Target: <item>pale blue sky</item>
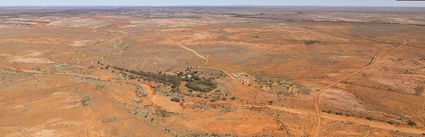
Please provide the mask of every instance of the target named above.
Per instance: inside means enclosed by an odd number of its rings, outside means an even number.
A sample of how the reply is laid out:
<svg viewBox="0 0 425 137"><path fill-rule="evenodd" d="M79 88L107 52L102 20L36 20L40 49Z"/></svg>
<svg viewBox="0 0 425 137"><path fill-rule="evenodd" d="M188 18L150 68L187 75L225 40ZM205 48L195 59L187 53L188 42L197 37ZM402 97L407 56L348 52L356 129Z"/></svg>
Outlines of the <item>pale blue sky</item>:
<svg viewBox="0 0 425 137"><path fill-rule="evenodd" d="M50 6L54 5L59 6L94 5L117 6L166 6L197 5L206 5L204 6L213 5L267 5L298 6L412 6L425 7L425 2L399 2L395 0L0 0L0 6Z"/></svg>

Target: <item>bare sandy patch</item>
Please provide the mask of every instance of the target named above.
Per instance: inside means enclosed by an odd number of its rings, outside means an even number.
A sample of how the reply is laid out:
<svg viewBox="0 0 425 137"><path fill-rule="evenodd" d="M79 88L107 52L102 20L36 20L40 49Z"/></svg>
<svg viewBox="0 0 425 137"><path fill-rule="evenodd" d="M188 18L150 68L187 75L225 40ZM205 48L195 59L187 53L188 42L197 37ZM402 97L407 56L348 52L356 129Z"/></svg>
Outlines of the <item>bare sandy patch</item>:
<svg viewBox="0 0 425 137"><path fill-rule="evenodd" d="M328 103L333 105L331 106L335 106L341 108L349 108L353 110L362 111L366 110L365 109L365 107L357 101L356 97L352 94L344 90L332 88L325 91L322 97Z"/></svg>
<svg viewBox="0 0 425 137"><path fill-rule="evenodd" d="M55 62L47 58L43 57L38 57L41 56L47 52L49 51L36 51L34 52L30 52L30 53L23 56L16 56L9 60L11 62L23 63L40 64L50 64Z"/></svg>
<svg viewBox="0 0 425 137"><path fill-rule="evenodd" d="M10 57L12 55L5 53L0 53L0 57Z"/></svg>
<svg viewBox="0 0 425 137"><path fill-rule="evenodd" d="M49 64L54 63L54 62L46 58L39 58L23 57L17 56L19 57L14 57L16 58L9 60L12 62L25 63L40 64Z"/></svg>
<svg viewBox="0 0 425 137"><path fill-rule="evenodd" d="M91 18L84 18L78 17L75 17L71 18L66 18L59 20L53 21L47 24L49 26L64 27L73 28L90 27L98 28L101 27L108 25L108 23L104 21L98 20Z"/></svg>
<svg viewBox="0 0 425 137"><path fill-rule="evenodd" d="M0 25L0 29L4 29L11 28L13 27L9 25Z"/></svg>
<svg viewBox="0 0 425 137"><path fill-rule="evenodd" d="M46 54L46 51L42 52L36 51L37 52L32 52L26 56L28 56L35 57L43 55L45 52Z"/></svg>
<svg viewBox="0 0 425 137"><path fill-rule="evenodd" d="M76 41L72 41L74 42L68 46L75 47L81 47L91 45L95 43L97 41L91 40L80 40Z"/></svg>
<svg viewBox="0 0 425 137"><path fill-rule="evenodd" d="M56 135L54 130L39 128L27 128L29 129L25 129L24 132L28 133L32 136L37 137L54 137L58 135Z"/></svg>

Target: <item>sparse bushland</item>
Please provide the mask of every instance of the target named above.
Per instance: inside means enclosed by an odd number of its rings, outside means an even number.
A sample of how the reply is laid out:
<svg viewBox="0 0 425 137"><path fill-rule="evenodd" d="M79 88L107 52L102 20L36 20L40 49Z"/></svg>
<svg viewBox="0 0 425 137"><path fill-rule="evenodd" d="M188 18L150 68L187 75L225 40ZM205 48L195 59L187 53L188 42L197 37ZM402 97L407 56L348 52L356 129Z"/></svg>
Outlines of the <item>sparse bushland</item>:
<svg viewBox="0 0 425 137"><path fill-rule="evenodd" d="M123 76L128 78L131 79L142 79L148 81L162 83L171 86L173 92L180 92L179 86L180 86L183 81L188 82L186 85L189 89L196 91L204 92L208 92L213 90L217 88L216 84L212 79L200 78L197 71L189 71L185 73L181 72L180 72L176 75L172 75L161 73L156 73L130 70L123 68L112 66L112 68L118 70Z"/></svg>
<svg viewBox="0 0 425 137"><path fill-rule="evenodd" d="M203 92L207 92L211 91L216 88L217 88L217 85L210 80L197 80L195 81L189 82L185 85L189 88L193 90Z"/></svg>

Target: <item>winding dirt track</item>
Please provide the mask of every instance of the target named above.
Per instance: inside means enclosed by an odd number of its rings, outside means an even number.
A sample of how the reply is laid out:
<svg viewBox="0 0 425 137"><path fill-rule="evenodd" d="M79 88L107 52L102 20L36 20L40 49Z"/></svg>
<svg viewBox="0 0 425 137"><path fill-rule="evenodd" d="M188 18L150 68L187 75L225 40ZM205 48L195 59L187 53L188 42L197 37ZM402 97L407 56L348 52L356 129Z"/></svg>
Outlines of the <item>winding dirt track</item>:
<svg viewBox="0 0 425 137"><path fill-rule="evenodd" d="M203 64L207 64L208 62L208 58L207 57L200 54L196 51L192 49L182 45L182 44L179 43L178 45L182 48L192 53L201 59L205 60L205 63Z"/></svg>
<svg viewBox="0 0 425 137"><path fill-rule="evenodd" d="M361 125L365 125L376 128L387 130L397 131L399 132L413 134L417 134L419 135L425 133L425 130L404 126L397 126L393 125L383 122L376 121L372 121L365 119L360 118L343 116L339 115L325 113L321 115L321 118L323 118L331 120L347 122L353 123ZM223 101L225 102L205 103L201 103L204 105L212 105L231 106L250 107L265 108L277 111L282 111L295 114L302 115L315 115L316 113L317 112L311 110L305 109L300 109L290 108L282 106L269 105L255 104L246 104L238 102L227 102ZM193 102L187 101L189 102L184 102L183 106L184 105L197 103L199 102Z"/></svg>
<svg viewBox="0 0 425 137"><path fill-rule="evenodd" d="M399 49L407 45L408 43L409 42L405 40L401 45L393 49L386 54L382 55L381 57L377 57L372 61L368 64L359 70L356 71L332 83L324 87L320 88L317 92L316 96L314 97L315 109L317 117L317 125L313 133L313 136L315 137L319 137L320 135L321 125L321 121L322 115L321 117L320 102L320 97L323 91L332 87L333 87L341 82L349 79L361 73L372 66L376 62L383 58L392 54ZM382 124L375 124L372 122L362 122L365 123L370 123L366 125L368 125L374 127L378 127L383 129L400 130L402 129L394 128L388 128L388 126L383 127ZM418 132L414 132L416 133L406 131L408 133L418 134L417 133ZM421 131L421 133L425 133L425 132ZM354 122L357 123L361 123L359 122Z"/></svg>
<svg viewBox="0 0 425 137"><path fill-rule="evenodd" d="M184 49L192 53L201 59L205 60L204 64L202 65L206 65L208 63L208 59L207 56L205 56L190 48L182 45L182 44L179 43L179 46ZM200 69L207 69L220 71L229 77L229 78L234 79L228 72L224 70L219 68L209 67L197 67Z"/></svg>
<svg viewBox="0 0 425 137"><path fill-rule="evenodd" d="M118 38L118 42L112 46L114 47L114 48L118 50L119 51L113 54L116 55L122 55L124 52L124 48L126 47L120 47L119 45L123 44L124 43L123 39L128 36L128 33L124 32L118 32L118 33L123 36L121 36Z"/></svg>

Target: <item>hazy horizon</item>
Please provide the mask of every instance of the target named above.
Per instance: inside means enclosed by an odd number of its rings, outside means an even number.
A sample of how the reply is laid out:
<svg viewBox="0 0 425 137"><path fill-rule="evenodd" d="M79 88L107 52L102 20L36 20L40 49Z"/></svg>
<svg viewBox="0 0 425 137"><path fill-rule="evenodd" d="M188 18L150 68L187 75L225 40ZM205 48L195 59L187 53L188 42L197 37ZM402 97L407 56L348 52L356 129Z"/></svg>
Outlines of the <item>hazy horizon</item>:
<svg viewBox="0 0 425 137"><path fill-rule="evenodd" d="M385 0L376 0L372 1L366 0L349 1L333 0L323 0L319 1L315 0L288 0L284 1L280 0L248 0L244 1L238 0L182 0L178 1L172 0L146 0L142 1L124 0L93 0L89 1L79 0L65 0L61 1L49 0L16 0L12 1L8 1L0 2L0 6L66 6L326 6L340 6L363 7L425 7L425 1L407 1Z"/></svg>

